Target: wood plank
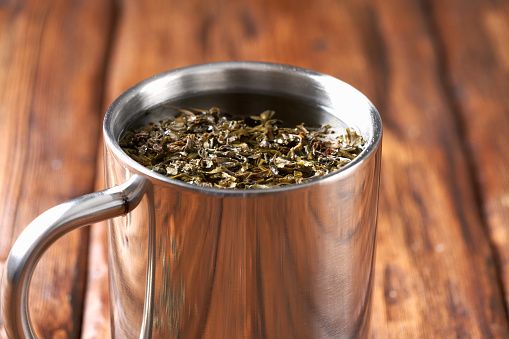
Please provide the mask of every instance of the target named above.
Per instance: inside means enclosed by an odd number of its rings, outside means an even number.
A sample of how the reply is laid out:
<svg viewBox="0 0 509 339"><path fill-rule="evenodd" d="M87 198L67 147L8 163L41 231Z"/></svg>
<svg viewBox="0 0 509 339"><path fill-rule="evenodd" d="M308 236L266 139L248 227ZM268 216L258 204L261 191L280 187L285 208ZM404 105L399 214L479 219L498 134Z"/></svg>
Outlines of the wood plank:
<svg viewBox="0 0 509 339"><path fill-rule="evenodd" d="M88 256L88 266L83 318L81 339L94 339L99 338L104 339L111 338L111 331L109 307L108 266L108 259L107 222L104 221L99 223L92 225L90 231L90 244ZM103 150L100 146L98 157L96 183L96 191L105 189L104 176Z"/></svg>
<svg viewBox="0 0 509 339"><path fill-rule="evenodd" d="M476 190L456 114L440 73L443 69L434 32L427 17L428 11L420 2L399 0L389 3L377 0L347 1L318 0L313 2L251 1L238 2L222 0L202 2L198 1L135 2L126 0L121 3L122 15L119 22L118 37L108 78L107 101L111 101L131 85L151 75L165 70L196 63L224 60L253 60L283 62L310 68L337 76L365 92L380 109L384 123L384 151L380 201L377 257L372 324L374 337L442 337L463 336L500 338L509 336L508 321L490 243L483 227L483 216L477 205Z"/></svg>
<svg viewBox="0 0 509 339"><path fill-rule="evenodd" d="M72 2L56 0L45 1L3 2L0 8L0 68L2 72L0 79L0 141L4 147L0 157L0 264L2 269L12 244L23 229L39 214L52 206L88 192L92 191L101 119L102 79L104 74L108 35L110 29L109 8L103 1ZM83 296L86 271L86 253L88 245L88 231L78 231L66 236L55 244L43 257L34 273L29 301L31 316L39 337L78 337L80 333Z"/></svg>
<svg viewBox="0 0 509 339"><path fill-rule="evenodd" d="M107 222L102 222L92 226L91 225L87 283L84 306L83 320L81 338L84 339L92 339L101 338L106 339L111 337L111 332L109 308L108 271L107 248Z"/></svg>
<svg viewBox="0 0 509 339"><path fill-rule="evenodd" d="M386 71L384 96L386 100L382 114L385 125L379 240L376 282L374 297L374 332L377 336L432 337L470 336L475 337L508 337L507 315L503 303L503 292L497 282L497 272L493 264L494 255L484 230L475 195L475 186L468 167L467 155L463 150L460 127L440 74L442 70L434 36L425 10L418 1L396 1L392 2L372 1L372 9L376 14L377 30L382 40Z"/></svg>
<svg viewBox="0 0 509 339"><path fill-rule="evenodd" d="M287 63L333 74L345 73L348 80L365 83L369 88L370 80L362 80L367 71L366 58L357 58L365 46L359 41L360 33L349 30L354 27L346 4L320 0L311 5L302 0L289 2L281 1L243 1L217 0L204 2L196 1L146 1L139 3L126 0L119 5L122 9L108 80L107 102L111 102L123 91L135 83L157 73L176 68L199 63L232 60L251 60Z"/></svg>
<svg viewBox="0 0 509 339"><path fill-rule="evenodd" d="M506 310L509 306L509 158L506 150L509 132L509 4L505 1L476 2L462 1L433 1L430 10L433 16L446 68L444 74L444 82L448 85L446 89L453 99L462 129L462 134L466 142L466 149L468 160L474 170L478 191L478 202L482 207L482 214L497 257L495 263L501 272L501 283L504 289Z"/></svg>

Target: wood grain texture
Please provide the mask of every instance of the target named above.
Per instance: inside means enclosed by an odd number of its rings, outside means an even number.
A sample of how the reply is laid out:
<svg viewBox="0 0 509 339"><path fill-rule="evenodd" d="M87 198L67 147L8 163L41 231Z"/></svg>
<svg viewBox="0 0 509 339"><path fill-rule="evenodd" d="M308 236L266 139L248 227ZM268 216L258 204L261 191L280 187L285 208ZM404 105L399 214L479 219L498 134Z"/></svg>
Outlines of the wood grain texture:
<svg viewBox="0 0 509 339"><path fill-rule="evenodd" d="M472 178L468 169L467 155L463 150L458 123L442 82L440 61L438 57L433 34L422 3L416 2L395 1L391 7L381 2L373 2L378 18L381 35L384 42L390 74L386 88L387 102L386 109L382 112L385 125L384 154L380 208L379 248L374 305L374 333L383 336L451 337L456 336L489 337L508 337L507 316L502 300L504 294L496 280L496 270L490 245L476 201Z"/></svg>
<svg viewBox="0 0 509 339"><path fill-rule="evenodd" d="M111 338L111 328L110 324L108 279L107 240L107 222L102 222L90 227L90 240L86 294L85 293L83 320L81 338L86 339L107 338Z"/></svg>
<svg viewBox="0 0 509 339"><path fill-rule="evenodd" d="M458 1L444 2L433 1L430 10L444 61L443 78L447 85L446 92L451 98L458 116L468 160L471 166L478 189L478 202L482 208L482 215L491 239L496 256L496 262L501 273L501 283L504 289L506 309L509 305L509 159L507 153L507 138L509 132L509 4L505 1L478 2Z"/></svg>
<svg viewBox="0 0 509 339"><path fill-rule="evenodd" d="M22 2L2 2L0 9L1 22L0 29L0 68L2 72L0 79L0 141L3 146L0 158L0 194L2 198L0 206L0 260L2 268L11 245L20 233L37 215L56 204L91 191L93 187L99 133L103 75L108 29L108 7L104 7L102 1L26 1ZM88 232L80 231L66 236L55 244L43 257L34 273L29 301L31 314L37 333L43 338L79 337L87 262Z"/></svg>
<svg viewBox="0 0 509 339"><path fill-rule="evenodd" d="M84 300L84 308L81 337L83 339L91 339L102 338L106 339L111 337L111 331L109 305L108 270L108 257L107 222L104 221L91 226L90 231L90 242L88 258L86 289ZM98 159L96 168L95 189L97 191L105 189L104 178L103 148L99 146Z"/></svg>
<svg viewBox="0 0 509 339"><path fill-rule="evenodd" d="M463 143L460 125L441 73L443 69L434 30L429 20L429 9L420 2L343 1L339 2L320 0L312 3L275 1L241 2L226 1L196 2L145 2L141 4L128 1L122 3L123 12L109 81L108 96L110 101L130 85L157 72L194 63L224 60L256 60L282 62L310 68L334 75L354 85L368 95L380 109L385 124L384 149L379 225L379 239L373 310L373 337L444 337L460 335L504 337L508 335L507 316L489 239L483 227L484 221L477 204L476 189Z"/></svg>
<svg viewBox="0 0 509 339"><path fill-rule="evenodd" d="M55 204L92 190L100 165L96 166L100 121L106 107L122 92L140 80L163 71L202 62L237 60L252 60L288 63L331 74L357 87L373 101L383 117L384 131L377 256L372 322L373 338L509 337L508 313L509 299L509 159L504 148L509 136L509 4L505 1L346 0L286 1L282 0L140 1L51 1L9 1L0 3L0 142L5 146L0 157L0 269L16 237L34 217ZM86 300L83 307L88 233L74 232L49 250L35 273L30 301L33 318L42 337L78 337L83 314L83 338L107 338L109 334L105 231L100 225L91 235ZM95 188L103 187L99 177Z"/></svg>

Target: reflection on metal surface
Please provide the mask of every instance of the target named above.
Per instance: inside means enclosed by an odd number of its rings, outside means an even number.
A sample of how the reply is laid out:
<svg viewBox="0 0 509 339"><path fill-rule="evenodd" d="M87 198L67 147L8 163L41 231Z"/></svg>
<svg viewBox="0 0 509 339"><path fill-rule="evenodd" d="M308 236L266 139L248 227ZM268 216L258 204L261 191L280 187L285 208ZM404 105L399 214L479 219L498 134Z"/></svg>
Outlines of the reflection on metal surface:
<svg viewBox="0 0 509 339"><path fill-rule="evenodd" d="M145 299L149 236L149 230L154 229L155 248L152 335L157 338L313 338L353 337L363 335L368 326L375 242L380 153L372 157L347 176L338 176L326 182L291 190L241 195L206 193L198 189L153 182L151 193L126 217L114 219L110 222L111 297L115 338L136 337L140 332ZM122 183L130 174L121 166L117 180ZM110 155L108 168L116 168ZM112 180L114 171L110 171L109 184L116 184Z"/></svg>

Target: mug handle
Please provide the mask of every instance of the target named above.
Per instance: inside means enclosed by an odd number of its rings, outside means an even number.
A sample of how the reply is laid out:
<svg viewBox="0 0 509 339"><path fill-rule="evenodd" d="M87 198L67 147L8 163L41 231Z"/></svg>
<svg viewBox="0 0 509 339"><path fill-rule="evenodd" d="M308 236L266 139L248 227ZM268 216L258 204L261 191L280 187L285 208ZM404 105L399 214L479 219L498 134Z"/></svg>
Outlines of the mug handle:
<svg viewBox="0 0 509 339"><path fill-rule="evenodd" d="M10 339L25 338L37 338L31 322L28 307L28 290L33 271L44 252L58 239L65 234L80 227L128 213L138 205L144 195L147 181L142 176L135 174L124 184L112 188L82 196L56 206L43 213L28 225L16 241L11 250L4 267L1 289L1 310L6 331Z"/></svg>

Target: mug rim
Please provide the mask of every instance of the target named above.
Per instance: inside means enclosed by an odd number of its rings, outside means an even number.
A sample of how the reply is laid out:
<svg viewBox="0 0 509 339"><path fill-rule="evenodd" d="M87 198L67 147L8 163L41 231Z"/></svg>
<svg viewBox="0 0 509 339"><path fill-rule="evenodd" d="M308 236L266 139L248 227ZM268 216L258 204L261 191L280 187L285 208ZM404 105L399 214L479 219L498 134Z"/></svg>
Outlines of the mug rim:
<svg viewBox="0 0 509 339"><path fill-rule="evenodd" d="M103 137L108 149L112 151L117 160L130 170L162 185L176 185L187 189L223 195L246 195L282 192L316 185L325 184L342 176L348 176L350 172L355 170L373 156L381 145L383 131L382 122L379 112L369 99L361 92L352 86L336 77L301 67L278 63L251 61L227 61L196 64L173 69L154 75L135 84L119 95L107 109L103 122ZM150 84L169 76L181 73L205 70L210 68L235 70L233 69L244 69L264 71L296 72L302 75L324 80L337 82L349 88L352 92L356 92L368 106L373 134L360 154L348 164L331 173L302 183L266 188L254 188L246 189L209 187L191 184L180 180L170 178L149 169L134 160L124 152L115 138L112 129L112 115L117 107L124 104L134 97Z"/></svg>

